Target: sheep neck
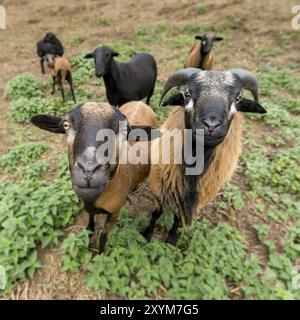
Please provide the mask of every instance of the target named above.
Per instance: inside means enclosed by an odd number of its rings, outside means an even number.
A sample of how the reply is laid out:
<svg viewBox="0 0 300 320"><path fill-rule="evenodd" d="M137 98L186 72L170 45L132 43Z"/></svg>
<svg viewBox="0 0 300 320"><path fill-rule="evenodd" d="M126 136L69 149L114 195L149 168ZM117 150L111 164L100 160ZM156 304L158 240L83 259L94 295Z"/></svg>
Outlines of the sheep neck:
<svg viewBox="0 0 300 320"><path fill-rule="evenodd" d="M201 68L203 68L203 64L205 59L210 52L210 51L206 53L203 53L201 49L200 50L200 57L199 68L203 69Z"/></svg>
<svg viewBox="0 0 300 320"><path fill-rule="evenodd" d="M112 92L117 93L115 92L119 92L119 88L120 76L121 76L120 71L118 65L114 59L111 59L111 61L109 67L107 71L103 77L107 93L108 96L112 95L110 93Z"/></svg>

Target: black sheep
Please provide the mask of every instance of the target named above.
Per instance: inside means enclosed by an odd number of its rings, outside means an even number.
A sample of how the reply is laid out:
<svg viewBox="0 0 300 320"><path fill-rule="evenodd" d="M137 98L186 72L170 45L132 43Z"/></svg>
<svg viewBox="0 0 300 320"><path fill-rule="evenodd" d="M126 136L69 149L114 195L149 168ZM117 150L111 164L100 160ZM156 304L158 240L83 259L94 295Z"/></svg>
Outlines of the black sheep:
<svg viewBox="0 0 300 320"><path fill-rule="evenodd" d="M98 48L92 53L85 55L85 58L94 58L96 70L96 77L103 77L106 89L106 93L107 99L112 106L120 106L131 101L137 101L147 97L146 102L148 105L154 90L157 74L157 67L154 58L149 54L143 53L134 55L127 63L118 63L113 59L120 54L104 46Z"/></svg>
<svg viewBox="0 0 300 320"><path fill-rule="evenodd" d="M48 54L59 56L63 56L64 52L64 49L62 44L58 38L52 33L48 32L41 40L37 42L37 53L40 58L41 70L42 74L45 74L44 64L45 56Z"/></svg>

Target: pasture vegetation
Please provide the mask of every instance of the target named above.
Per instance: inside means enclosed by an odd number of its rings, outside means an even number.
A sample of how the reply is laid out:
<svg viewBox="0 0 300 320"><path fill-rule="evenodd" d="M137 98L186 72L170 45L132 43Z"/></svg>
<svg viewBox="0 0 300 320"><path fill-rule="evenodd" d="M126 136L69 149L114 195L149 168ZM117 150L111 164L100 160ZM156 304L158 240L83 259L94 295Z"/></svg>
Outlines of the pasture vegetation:
<svg viewBox="0 0 300 320"><path fill-rule="evenodd" d="M85 272L85 285L106 295L130 298L223 299L237 298L254 299L300 299L300 291L292 288L293 269L300 257L300 225L298 219L300 208L300 139L300 105L297 98L300 88L300 78L294 75L292 68L266 67L259 69L258 77L262 93L261 101L269 112L263 116L247 115L244 144L245 148L238 170L238 177L245 182L242 186L233 183L229 185L211 207L206 210L226 213L227 218L219 222L211 221L208 214L183 231L176 248L161 241L173 220L168 212L160 219L158 231L150 243L146 242L139 232L147 224L149 217L142 212L135 218L125 208L111 234L104 254L93 257L89 245L89 233L85 230L70 234L61 242L65 226L73 222L74 215L81 210L82 205L72 190L65 155L56 163L57 171L54 178L47 177L49 162L40 158L47 149L47 143L21 143L0 157L1 178L0 191L0 261L7 271L8 281L7 293L13 289L14 283L27 277L33 277L36 270L41 267L37 249L60 244L62 253L62 272ZM118 61L126 61L134 52L146 51L150 44L152 51L159 48L164 54L158 58L158 67L161 72L179 69L183 64L188 45L193 42L193 36L199 32L199 25L191 22L180 29L175 29L165 20L152 27L142 27L128 40L106 43L121 53ZM31 116L37 113L62 114L74 106L72 102L62 103L58 95L49 97L50 83L43 83L31 74L21 74L8 82L5 94L12 104L11 118L14 123L28 123ZM95 79L93 61L83 59L84 53L71 58L74 71L74 81L78 100L103 99L98 93L102 80ZM163 82L158 81L151 105L162 122L169 109L159 108L158 103ZM246 237L246 230L249 226L256 239L256 247L263 248L266 253L262 257L261 250L256 250L252 240ZM251 128L254 124L263 130L263 138L259 138ZM71 41L71 45L85 40L79 35ZM198 15L206 14L207 7L199 6ZM100 19L96 24L109 25L111 20ZM234 18L226 28L233 28L237 22Z"/></svg>
<svg viewBox="0 0 300 320"><path fill-rule="evenodd" d="M82 35L78 35L76 36L72 39L71 39L70 43L70 47L74 47L79 45L85 41L86 39L86 37Z"/></svg>

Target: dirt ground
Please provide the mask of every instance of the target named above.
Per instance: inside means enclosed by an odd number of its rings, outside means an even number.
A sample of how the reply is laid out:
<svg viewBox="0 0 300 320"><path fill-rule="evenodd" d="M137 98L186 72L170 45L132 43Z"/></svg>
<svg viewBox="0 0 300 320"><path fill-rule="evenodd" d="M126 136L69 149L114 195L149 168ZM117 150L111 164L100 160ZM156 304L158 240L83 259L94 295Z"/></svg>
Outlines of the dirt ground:
<svg viewBox="0 0 300 320"><path fill-rule="evenodd" d="M201 23L209 23L230 24L230 34L220 34L229 39L217 46L218 55L216 69L240 66L256 72L258 63L266 65L271 64L280 66L286 63L300 63L299 43L293 42L282 55L261 56L261 50L270 47L279 46L286 32L290 32L291 10L292 1L272 0L273 1L227 0L204 1L208 11L200 16L197 11L200 1L190 0L168 0L164 1L154 0L117 0L113 2L105 0L72 0L65 4L58 0L5 0L1 2L7 9L7 30L0 30L0 138L0 154L5 153L14 142L14 135L16 128L9 119L10 108L9 103L3 96L6 82L15 75L27 71L41 77L35 46L37 41L49 30L58 34L62 41L67 46L66 57L93 49L100 44L113 39L127 39L142 26L149 26L166 19L176 28L180 28L192 21L199 22L199 33L201 33ZM38 271L33 280L20 282L10 297L16 299L102 299L101 295L85 288L83 284L83 275L75 276L60 272L60 252L58 247L53 249L39 251L44 266ZM256 220L254 212L250 206L247 211L236 223L248 239L259 256L264 259L266 249L259 242L251 226ZM62 152L61 138L44 133L42 137L52 142L51 147L58 153ZM205 211L204 215L209 216L211 220L232 219L226 212L215 214L213 205ZM87 215L83 213L77 217L76 225L69 228L68 232L85 225ZM77 46L69 46L70 40L79 35L85 35L85 40ZM153 38L153 54L158 60L162 55L169 54L165 51L160 52L158 46ZM245 189L242 172L237 172L232 180ZM159 79L164 81L172 71L166 67L159 71ZM264 135L267 129L258 123L255 129L257 138ZM99 26L96 20L103 17L114 20L112 24Z"/></svg>

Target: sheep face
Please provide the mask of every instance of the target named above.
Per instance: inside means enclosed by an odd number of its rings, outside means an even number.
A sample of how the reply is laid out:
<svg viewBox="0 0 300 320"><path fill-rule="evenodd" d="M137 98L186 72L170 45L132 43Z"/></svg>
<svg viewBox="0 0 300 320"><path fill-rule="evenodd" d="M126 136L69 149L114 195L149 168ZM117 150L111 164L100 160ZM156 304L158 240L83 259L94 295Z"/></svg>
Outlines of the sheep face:
<svg viewBox="0 0 300 320"><path fill-rule="evenodd" d="M74 191L85 201L93 201L97 199L99 195L103 192L107 183L113 176L117 167L117 163L110 164L109 159L105 157L97 149L105 142L98 138L98 133L107 128L117 135L119 127L119 121L126 121L126 117L117 110L109 105L103 104L99 105L95 103L87 103L69 112L65 118L63 118L62 123L64 125L67 138L69 163L71 175ZM111 148L115 147L112 144Z"/></svg>
<svg viewBox="0 0 300 320"><path fill-rule="evenodd" d="M47 65L50 69L54 68L55 62L55 56L51 54L47 54L46 53L45 58Z"/></svg>
<svg viewBox="0 0 300 320"><path fill-rule="evenodd" d="M119 142L125 141L118 138L121 133L123 139L129 139L127 135L134 128L141 128L150 132L152 128L145 126L130 126L125 115L124 115L116 108L104 103L96 103L90 102L78 106L70 111L63 117L59 117L47 115L38 115L31 118L31 123L42 129L52 132L65 134L67 142L69 166L73 188L77 195L86 203L93 203L101 194L105 189L106 185L116 172L118 167L118 152L121 148L117 148ZM111 161L115 155L114 161Z"/></svg>
<svg viewBox="0 0 300 320"><path fill-rule="evenodd" d="M103 47L98 48L92 53L85 55L85 58L93 58L95 62L96 72L96 76L99 77L103 77L108 71L110 67L112 58L119 55L120 54L107 47L103 46Z"/></svg>
<svg viewBox="0 0 300 320"><path fill-rule="evenodd" d="M161 99L161 102L168 91L173 87L183 85L183 91L179 94L174 95L167 101L172 104L176 103L183 106L185 110L185 128L193 130L193 134L196 135L198 129L204 130L205 144L209 146L213 146L218 144L223 141L229 128L232 119L236 111L260 113L265 113L266 111L258 102L258 85L254 76L248 71L241 69L232 69L228 71L200 71L196 68L188 68L177 72L169 78L164 87ZM255 101L243 98L243 89L251 90Z"/></svg>
<svg viewBox="0 0 300 320"><path fill-rule="evenodd" d="M206 141L210 143L217 143L223 140L228 130L232 117L237 110L236 104L242 97L243 88L238 78L229 72L202 72L191 77L191 78L185 86L182 93L184 97L184 101L186 128L192 129L195 135L197 129L203 129Z"/></svg>
<svg viewBox="0 0 300 320"><path fill-rule="evenodd" d="M205 54L209 53L212 49L214 42L223 40L223 38L221 37L217 37L213 34L212 33L208 33L201 36L197 36L194 38L201 41L201 53Z"/></svg>

